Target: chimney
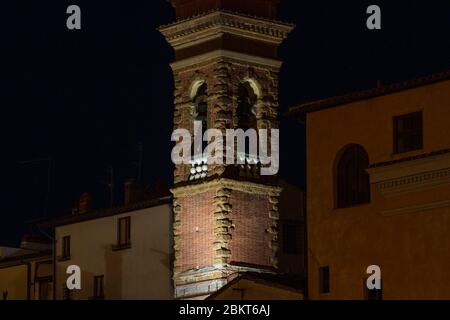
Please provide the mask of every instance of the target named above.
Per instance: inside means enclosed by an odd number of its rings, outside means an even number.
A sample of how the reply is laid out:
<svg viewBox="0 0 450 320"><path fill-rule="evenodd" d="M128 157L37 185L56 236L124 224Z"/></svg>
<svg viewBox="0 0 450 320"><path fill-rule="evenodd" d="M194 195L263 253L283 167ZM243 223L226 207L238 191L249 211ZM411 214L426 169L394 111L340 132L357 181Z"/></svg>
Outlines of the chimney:
<svg viewBox="0 0 450 320"><path fill-rule="evenodd" d="M154 184L146 188L144 197L146 198L144 199L155 199L165 197L170 195L170 193L169 189L166 184L163 181L159 180Z"/></svg>
<svg viewBox="0 0 450 320"><path fill-rule="evenodd" d="M46 239L39 236L33 235L27 235L29 234L22 236L22 240L20 246L21 249L31 250L42 251L50 250L52 247L52 245L50 241Z"/></svg>
<svg viewBox="0 0 450 320"><path fill-rule="evenodd" d="M78 214L84 214L90 212L92 208L92 196L88 193L83 193L80 197L78 208L79 209L75 212Z"/></svg>
<svg viewBox="0 0 450 320"><path fill-rule="evenodd" d="M144 193L144 189L141 184L134 179L129 179L125 184L124 188L125 192L124 199L125 205L127 205L138 202L143 200Z"/></svg>

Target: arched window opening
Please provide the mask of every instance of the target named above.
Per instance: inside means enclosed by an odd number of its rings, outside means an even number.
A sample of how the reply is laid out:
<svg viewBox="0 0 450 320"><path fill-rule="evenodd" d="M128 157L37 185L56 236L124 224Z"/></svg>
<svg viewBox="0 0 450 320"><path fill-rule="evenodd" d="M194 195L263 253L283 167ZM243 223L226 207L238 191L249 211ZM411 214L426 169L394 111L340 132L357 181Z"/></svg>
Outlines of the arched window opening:
<svg viewBox="0 0 450 320"><path fill-rule="evenodd" d="M194 121L200 121L202 124L202 138L205 133L208 129L208 89L206 83L202 83L197 89L195 94L192 99L192 102L194 106L194 113L193 115ZM193 141L192 150L192 167L190 173L189 180L198 180L207 177L208 171L208 164L207 166L208 159L203 158L203 154L206 149L208 145L208 142L202 140L201 149L195 149Z"/></svg>
<svg viewBox="0 0 450 320"><path fill-rule="evenodd" d="M369 158L367 153L364 148L358 145L352 145L345 149L338 161L336 169L337 202L337 208L346 208L358 205L365 204L370 202L370 182L369 175L366 170L369 168Z"/></svg>
<svg viewBox="0 0 450 320"><path fill-rule="evenodd" d="M193 103L195 107L195 113L194 117L196 121L201 121L202 123L202 128L204 133L208 128L208 122L207 89L207 84L203 83L197 90L196 94L193 99Z"/></svg>
<svg viewBox="0 0 450 320"><path fill-rule="evenodd" d="M250 129L257 129L256 106L258 97L252 85L248 80L240 84L238 88L238 103L236 113L238 120L238 124L237 129L241 129L245 132ZM250 132L250 136L246 136L245 146L245 150L238 150L238 158L241 164L240 167L240 175L248 177L257 177L259 174L258 143L258 136L256 132L256 141L253 141L248 137L253 135ZM256 149L250 148L250 142L256 143Z"/></svg>
<svg viewBox="0 0 450 320"><path fill-rule="evenodd" d="M256 111L257 96L249 82L239 84L238 95L238 105L237 110L238 124L238 128L245 131L251 128L255 129L257 128Z"/></svg>

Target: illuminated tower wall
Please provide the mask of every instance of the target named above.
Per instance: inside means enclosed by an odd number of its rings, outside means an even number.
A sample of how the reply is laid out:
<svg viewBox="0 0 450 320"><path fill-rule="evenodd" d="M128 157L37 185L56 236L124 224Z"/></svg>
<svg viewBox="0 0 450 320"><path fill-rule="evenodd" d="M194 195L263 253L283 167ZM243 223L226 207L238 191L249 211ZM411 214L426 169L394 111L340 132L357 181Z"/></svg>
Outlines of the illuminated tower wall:
<svg viewBox="0 0 450 320"><path fill-rule="evenodd" d="M194 120L202 121L204 129L211 128L218 129L225 133L225 129L278 129L278 75L281 63L277 57L278 47L292 29L292 25L275 21L277 1L261 0L209 0L172 0L172 5L176 8L177 22L159 29L175 51L176 59L172 66L175 82L175 100L174 129L188 129L193 134ZM221 288L237 272L277 272L278 228L278 203L281 190L277 185L276 176L261 176L259 166L247 155L246 165L208 165L201 158L191 164L175 166L174 179L175 185L173 189L175 218L174 225L175 255L174 280L177 298L203 298Z"/></svg>

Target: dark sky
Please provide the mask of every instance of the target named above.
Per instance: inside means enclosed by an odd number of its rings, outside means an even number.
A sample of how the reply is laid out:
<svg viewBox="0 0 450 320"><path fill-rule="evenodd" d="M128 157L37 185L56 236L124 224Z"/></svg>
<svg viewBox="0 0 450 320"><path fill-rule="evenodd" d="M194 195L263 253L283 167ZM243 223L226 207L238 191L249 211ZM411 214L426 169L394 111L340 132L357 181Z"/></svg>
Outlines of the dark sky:
<svg viewBox="0 0 450 320"><path fill-rule="evenodd" d="M15 244L23 233L33 231L24 221L69 214L72 206L82 192L87 191L93 194L96 207L108 207L108 190L104 183L107 179L109 165L115 169L116 204L120 204L123 182L128 178L137 176L138 143L144 146L143 180L149 184L161 180L170 183L172 166L170 161L173 81L169 65L174 53L155 28L174 20L174 12L165 0L132 1L128 0L84 0L6 1L0 6L0 104L2 113L0 173L2 180L0 184L0 244ZM280 49L280 56L285 62L281 72L280 87L281 114L297 103L373 87L378 79L388 83L450 69L450 6L447 1L362 1L323 1L281 0L280 19L295 23L297 27ZM303 187L305 179L305 139L304 128L292 120L281 118L281 176ZM366 9L371 3L382 7L382 31L369 31L366 27ZM66 27L66 8L71 4L78 4L82 11L82 31L69 31ZM20 161L52 158L49 200L46 207L48 161L25 164Z"/></svg>

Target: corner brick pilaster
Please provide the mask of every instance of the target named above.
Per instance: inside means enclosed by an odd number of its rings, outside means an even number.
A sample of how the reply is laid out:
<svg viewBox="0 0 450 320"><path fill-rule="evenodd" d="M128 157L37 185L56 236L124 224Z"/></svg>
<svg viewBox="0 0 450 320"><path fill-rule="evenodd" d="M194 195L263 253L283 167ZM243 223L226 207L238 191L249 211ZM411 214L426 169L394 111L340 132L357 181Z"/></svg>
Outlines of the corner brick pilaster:
<svg viewBox="0 0 450 320"><path fill-rule="evenodd" d="M214 210L213 214L215 223L214 230L215 242L212 244L215 252L215 256L214 260L215 264L228 264L231 258L230 241L232 238L231 232L232 226L232 222L231 217L232 207L230 203L230 199L232 192L232 190L225 188L219 188L213 202Z"/></svg>

